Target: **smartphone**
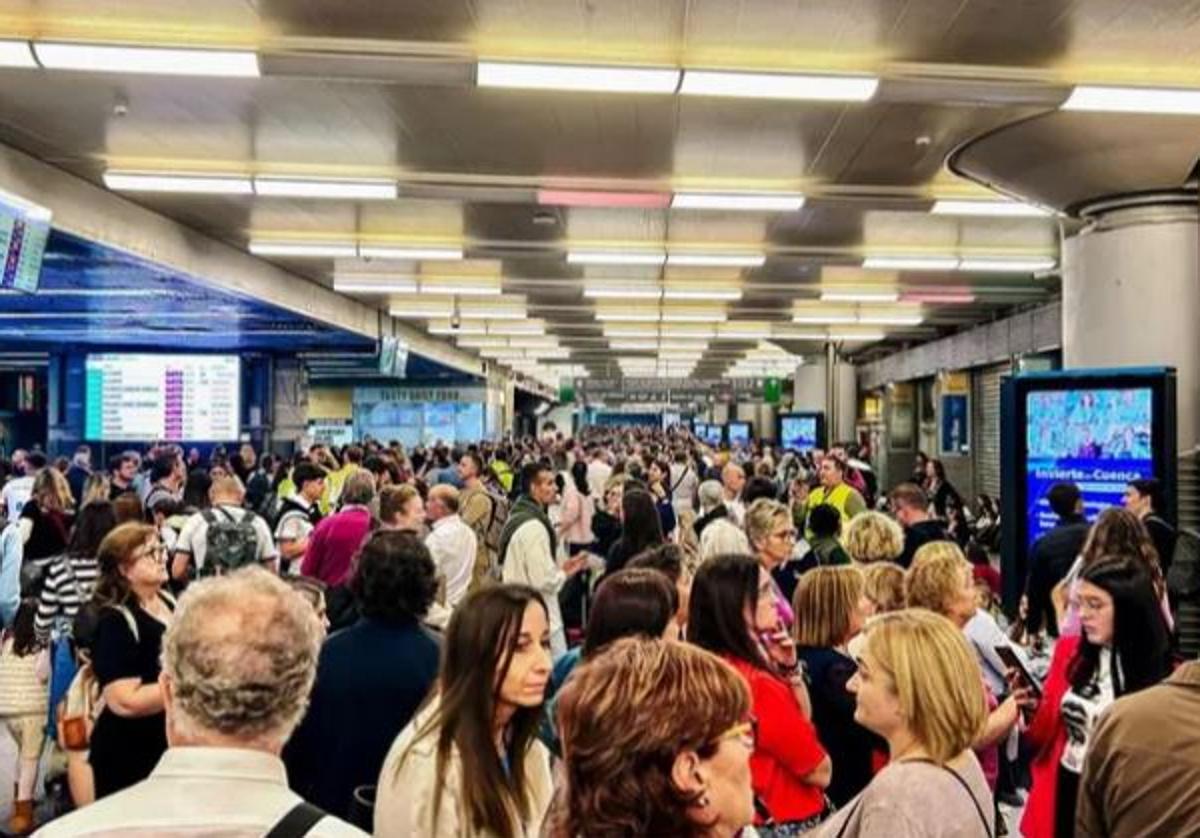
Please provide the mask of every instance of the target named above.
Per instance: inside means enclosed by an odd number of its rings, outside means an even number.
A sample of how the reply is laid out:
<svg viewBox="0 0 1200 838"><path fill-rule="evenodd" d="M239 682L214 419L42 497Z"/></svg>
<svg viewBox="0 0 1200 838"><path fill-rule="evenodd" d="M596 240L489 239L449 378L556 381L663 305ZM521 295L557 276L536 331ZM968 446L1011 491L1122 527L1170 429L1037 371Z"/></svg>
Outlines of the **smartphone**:
<svg viewBox="0 0 1200 838"><path fill-rule="evenodd" d="M995 645L994 650L999 658L1009 667L1017 670L1025 683L1039 700L1043 694L1041 683L1030 672L1021 659L1009 645Z"/></svg>

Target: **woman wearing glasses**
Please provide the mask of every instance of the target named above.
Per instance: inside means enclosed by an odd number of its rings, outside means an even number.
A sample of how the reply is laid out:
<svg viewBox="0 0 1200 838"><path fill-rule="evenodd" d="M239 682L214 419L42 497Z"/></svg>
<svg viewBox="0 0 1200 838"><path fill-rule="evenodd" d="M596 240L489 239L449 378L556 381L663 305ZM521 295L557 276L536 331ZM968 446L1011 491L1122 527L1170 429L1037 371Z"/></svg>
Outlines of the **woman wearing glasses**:
<svg viewBox="0 0 1200 838"><path fill-rule="evenodd" d="M91 739L89 759L94 772L96 799L128 787L148 776L166 749L164 703L158 682L162 636L171 619L174 601L163 587L168 579L165 550L153 525L126 523L112 530L100 544L97 559L99 574L93 601L98 608L92 667L103 692L104 709L97 720Z"/></svg>
<svg viewBox="0 0 1200 838"><path fill-rule="evenodd" d="M796 537L791 513L783 503L766 498L761 498L750 505L745 514L745 526L747 538L758 562L772 580L775 605L780 622L789 630L795 621L790 604L799 576L797 570L799 562L792 561Z"/></svg>

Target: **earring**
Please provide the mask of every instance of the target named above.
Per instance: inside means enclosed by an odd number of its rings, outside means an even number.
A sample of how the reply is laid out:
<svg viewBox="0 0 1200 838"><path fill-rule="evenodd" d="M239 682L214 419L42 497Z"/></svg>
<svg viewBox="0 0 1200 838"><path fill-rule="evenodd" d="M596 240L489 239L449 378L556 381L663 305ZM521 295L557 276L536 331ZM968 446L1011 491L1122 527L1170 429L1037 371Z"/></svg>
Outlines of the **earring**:
<svg viewBox="0 0 1200 838"><path fill-rule="evenodd" d="M698 801L698 805L702 808L708 808L711 802L707 794L703 794Z"/></svg>

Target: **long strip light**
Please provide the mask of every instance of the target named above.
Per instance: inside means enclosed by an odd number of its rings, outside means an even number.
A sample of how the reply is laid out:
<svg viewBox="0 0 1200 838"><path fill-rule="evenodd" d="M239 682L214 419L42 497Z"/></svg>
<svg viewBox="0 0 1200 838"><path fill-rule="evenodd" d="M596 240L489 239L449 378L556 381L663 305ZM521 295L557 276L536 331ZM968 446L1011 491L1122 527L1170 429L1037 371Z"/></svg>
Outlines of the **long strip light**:
<svg viewBox="0 0 1200 838"><path fill-rule="evenodd" d="M659 251L571 250L566 257L569 264L594 264L660 266L666 261L666 253Z"/></svg>
<svg viewBox="0 0 1200 838"><path fill-rule="evenodd" d="M1003 272L1026 273L1036 272L1053 269L1057 264L1055 258L1047 257L1043 258L1023 259L986 259L964 258L958 268L963 271L986 272Z"/></svg>
<svg viewBox="0 0 1200 838"><path fill-rule="evenodd" d="M862 325L883 326L916 326L924 323L924 318L920 315L880 314L882 315L859 315L857 322Z"/></svg>
<svg viewBox="0 0 1200 838"><path fill-rule="evenodd" d="M868 256L863 261L863 268L870 270L955 270L959 267L960 261L958 257L922 256Z"/></svg>
<svg viewBox="0 0 1200 838"><path fill-rule="evenodd" d="M600 299L645 299L656 300L661 299L663 294L662 290L656 287L627 287L605 286L589 286L584 288L583 294L585 298Z"/></svg>
<svg viewBox="0 0 1200 838"><path fill-rule="evenodd" d="M822 291L821 296L822 302L888 303L898 301L900 294L896 291Z"/></svg>
<svg viewBox="0 0 1200 838"><path fill-rule="evenodd" d="M34 42L32 46L38 63L45 69L101 72L251 78L260 76L258 56L254 51L158 47L52 42Z"/></svg>
<svg viewBox="0 0 1200 838"><path fill-rule="evenodd" d="M435 261L444 261L461 260L464 254L462 246L416 246L394 245L364 245L359 245L359 257L366 259L385 259Z"/></svg>
<svg viewBox="0 0 1200 838"><path fill-rule="evenodd" d="M789 212L797 211L804 206L805 196L797 194L739 193L694 192L676 192L671 204L672 209Z"/></svg>
<svg viewBox="0 0 1200 838"><path fill-rule="evenodd" d="M602 321L651 322L658 322L660 319L660 314L656 311L613 311L598 311L594 314L597 320Z"/></svg>
<svg viewBox="0 0 1200 838"><path fill-rule="evenodd" d="M1044 217L1050 214L1048 210L1031 204L1005 200L976 200L940 199L935 201L930 213L936 215L993 217Z"/></svg>
<svg viewBox="0 0 1200 838"><path fill-rule="evenodd" d="M673 252L668 255L667 264L672 266L691 267L761 267L767 259L764 253L712 253L690 252Z"/></svg>
<svg viewBox="0 0 1200 838"><path fill-rule="evenodd" d="M35 69L39 66L34 58L30 42L22 40L6 40L0 40L0 66Z"/></svg>
<svg viewBox="0 0 1200 838"><path fill-rule="evenodd" d="M353 243L332 243L269 241L256 240L250 242L249 249L252 254L260 256L269 256L307 258L352 258L357 255L357 246Z"/></svg>
<svg viewBox="0 0 1200 838"><path fill-rule="evenodd" d="M744 293L739 289L698 289L676 288L666 287L663 292L664 299L682 301L736 301L741 299Z"/></svg>
<svg viewBox="0 0 1200 838"><path fill-rule="evenodd" d="M481 87L582 91L673 94L679 86L680 72L677 68L659 68L514 62L482 60L477 64L476 84Z"/></svg>
<svg viewBox="0 0 1200 838"><path fill-rule="evenodd" d="M727 316L724 311L702 312L688 312L684 311L674 312L667 310L662 313L661 319L663 323L718 323L726 320Z"/></svg>
<svg viewBox="0 0 1200 838"><path fill-rule="evenodd" d="M333 286L334 291L346 293L365 293L392 294L415 293L418 289L417 283L414 279L392 278L373 279L368 275L349 275L343 276L335 275Z"/></svg>
<svg viewBox="0 0 1200 838"><path fill-rule="evenodd" d="M860 75L788 74L781 73L731 72L687 69L684 74L680 88L680 94L748 98L864 102L875 96L880 80L875 76Z"/></svg>
<svg viewBox="0 0 1200 838"><path fill-rule="evenodd" d="M205 194L249 195L254 192L251 178L232 175L186 175L107 171L103 176L105 186L111 190L135 192L163 192Z"/></svg>
<svg viewBox="0 0 1200 838"><path fill-rule="evenodd" d="M1200 115L1200 89L1081 85L1074 88L1065 102L1060 106L1060 110L1071 111L1181 115Z"/></svg>
<svg viewBox="0 0 1200 838"><path fill-rule="evenodd" d="M804 314L798 313L793 316L792 322L797 324L812 325L839 324L852 324L858 322L858 317L853 314Z"/></svg>
<svg viewBox="0 0 1200 838"><path fill-rule="evenodd" d="M255 192L260 196L275 197L300 197L334 199L395 200L398 196L398 189L395 180L370 179L296 178L292 177L260 176L254 179Z"/></svg>

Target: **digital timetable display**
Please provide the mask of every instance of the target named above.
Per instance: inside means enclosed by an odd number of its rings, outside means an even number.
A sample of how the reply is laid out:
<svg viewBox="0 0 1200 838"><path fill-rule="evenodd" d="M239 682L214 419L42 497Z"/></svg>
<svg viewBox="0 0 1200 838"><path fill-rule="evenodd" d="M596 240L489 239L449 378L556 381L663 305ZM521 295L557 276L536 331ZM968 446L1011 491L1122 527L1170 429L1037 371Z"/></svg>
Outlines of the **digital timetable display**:
<svg viewBox="0 0 1200 838"><path fill-rule="evenodd" d="M85 438L98 441L180 441L217 442L238 440L240 407L240 360L237 356L216 355L94 354L86 358Z"/></svg>

